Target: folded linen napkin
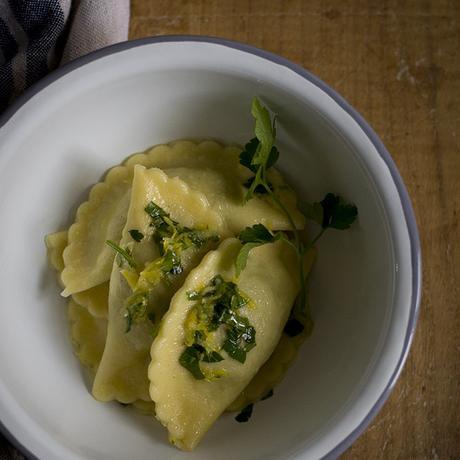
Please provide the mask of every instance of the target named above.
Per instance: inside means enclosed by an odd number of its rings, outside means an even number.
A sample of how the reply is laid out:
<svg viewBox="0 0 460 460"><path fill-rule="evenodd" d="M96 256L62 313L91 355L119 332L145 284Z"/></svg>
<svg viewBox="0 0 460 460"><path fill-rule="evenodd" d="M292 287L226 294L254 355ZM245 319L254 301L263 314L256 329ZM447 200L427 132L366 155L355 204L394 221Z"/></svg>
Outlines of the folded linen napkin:
<svg viewBox="0 0 460 460"><path fill-rule="evenodd" d="M56 67L96 49L118 42L126 40L128 36L130 6L128 0L0 0L0 112L4 110L16 96ZM24 460L23 456L0 434L0 460Z"/></svg>
<svg viewBox="0 0 460 460"><path fill-rule="evenodd" d="M0 112L4 110L15 97L50 71L62 64L96 49L127 39L129 23L129 0L0 0Z"/></svg>

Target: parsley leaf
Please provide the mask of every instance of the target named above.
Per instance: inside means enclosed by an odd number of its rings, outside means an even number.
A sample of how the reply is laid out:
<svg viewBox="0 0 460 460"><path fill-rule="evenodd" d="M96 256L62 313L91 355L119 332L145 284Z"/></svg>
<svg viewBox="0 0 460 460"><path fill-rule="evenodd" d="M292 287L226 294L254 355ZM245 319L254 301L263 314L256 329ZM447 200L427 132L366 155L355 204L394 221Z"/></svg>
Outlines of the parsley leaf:
<svg viewBox="0 0 460 460"><path fill-rule="evenodd" d="M254 173L257 171L257 166L253 165L252 162L255 155L260 142L257 138L252 138L245 146L243 151L240 153L239 158L240 164L241 164L249 169Z"/></svg>
<svg viewBox="0 0 460 460"><path fill-rule="evenodd" d="M252 104L252 108L251 112L255 120L255 125L254 132L256 137L260 143L252 160L252 164L257 165L266 164L271 150L275 141L275 132L274 127L272 124L270 115L268 111L260 102L257 98L254 98Z"/></svg>
<svg viewBox="0 0 460 460"><path fill-rule="evenodd" d="M237 256L235 266L235 275L237 279L246 266L249 253L254 248L264 244L273 242L280 238L280 234L273 234L262 224L255 224L253 227L247 227L241 231L238 237L243 244Z"/></svg>
<svg viewBox="0 0 460 460"><path fill-rule="evenodd" d="M143 233L142 233L136 229L131 229L133 230L129 230L129 235L130 233L131 238L137 242L140 242L144 237Z"/></svg>
<svg viewBox="0 0 460 460"><path fill-rule="evenodd" d="M252 171L255 175L252 179L245 197L246 201L252 198L255 192L260 193L261 190L265 190L269 193L271 193L270 187L265 177L266 171L269 168L277 161L279 154L278 150L274 145L276 133L275 127L275 123L272 124L269 112L260 102L256 97L252 102L252 114L255 120L255 126L254 131L256 137L249 141L240 155L240 163Z"/></svg>
<svg viewBox="0 0 460 460"><path fill-rule="evenodd" d="M329 192L320 203L323 210L323 217L321 225L324 228L332 228L341 230L348 229L355 220L358 213L356 206L347 203L340 197Z"/></svg>
<svg viewBox="0 0 460 460"><path fill-rule="evenodd" d="M321 202L316 202L312 204L304 202L300 204L300 208L305 217L315 222L323 228L323 229L332 228L340 230L348 229L356 219L358 214L357 207L344 201L341 197L332 193L327 193Z"/></svg>
<svg viewBox="0 0 460 460"><path fill-rule="evenodd" d="M260 148L260 140L256 137L250 140L245 146L239 157L241 164L249 169L254 173L256 173L258 168L257 164L253 164L254 158L256 156L258 148ZM278 159L279 155L279 152L276 146L272 145L268 157L266 161L265 168L268 169L274 165Z"/></svg>
<svg viewBox="0 0 460 460"><path fill-rule="evenodd" d="M199 362L200 362L201 355L202 353L200 349L193 345L194 346L187 347L183 352L179 358L179 363L185 368L192 373L193 377L198 380L201 380L205 378L205 376L201 370Z"/></svg>
<svg viewBox="0 0 460 460"><path fill-rule="evenodd" d="M243 243L266 243L274 241L275 235L262 224L254 224L252 227L247 227L243 230L242 230L238 236L238 239Z"/></svg>
<svg viewBox="0 0 460 460"><path fill-rule="evenodd" d="M243 423L248 422L252 415L253 409L253 404L249 404L241 410L241 411L235 418L236 422Z"/></svg>
<svg viewBox="0 0 460 460"><path fill-rule="evenodd" d="M204 355L202 359L203 362L213 363L214 362L219 362L223 360L224 359L222 356L222 355L215 351L210 351L212 352L208 352L204 353Z"/></svg>
<svg viewBox="0 0 460 460"><path fill-rule="evenodd" d="M250 251L256 247L260 246L265 243L253 242L255 243L247 243L243 245L238 253L235 264L235 276L238 278L246 266Z"/></svg>
<svg viewBox="0 0 460 460"><path fill-rule="evenodd" d="M245 362L247 353L256 345L255 340L256 331L246 318L235 314L232 314L228 322L233 325L227 330L227 337L222 347L229 355L231 357L241 363Z"/></svg>

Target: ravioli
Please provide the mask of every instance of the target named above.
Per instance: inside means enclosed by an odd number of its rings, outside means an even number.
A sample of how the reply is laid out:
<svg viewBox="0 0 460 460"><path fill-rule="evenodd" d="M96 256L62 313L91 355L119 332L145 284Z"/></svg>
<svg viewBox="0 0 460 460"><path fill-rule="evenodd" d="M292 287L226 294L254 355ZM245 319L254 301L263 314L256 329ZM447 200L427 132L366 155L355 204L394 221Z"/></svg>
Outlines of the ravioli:
<svg viewBox="0 0 460 460"><path fill-rule="evenodd" d="M68 243L67 231L65 230L50 234L45 237L45 243L47 248L48 258L50 265L57 271L61 273L64 268L63 252Z"/></svg>
<svg viewBox="0 0 460 460"><path fill-rule="evenodd" d="M96 318L89 313L86 308L79 305L71 299L68 304L68 315L71 327L71 337L75 354L81 363L89 370L91 375L94 375L99 365L101 359L105 344L107 329L107 320L103 318Z"/></svg>
<svg viewBox="0 0 460 460"><path fill-rule="evenodd" d="M153 147L133 155L107 172L103 181L92 187L88 200L78 207L75 222L66 230L48 235L45 240L50 263L59 273L63 296L70 297L68 311L75 354L93 380L92 395L101 402L115 400L146 415L155 416L168 429L171 442L182 450L193 450L220 414L227 410L238 410L261 399L282 379L307 335L307 330L292 338L282 333L300 288L298 256L302 251L300 230L305 228L305 219L297 206L297 196L274 166L279 154L274 144L276 132L268 111L255 99L251 111L256 120L255 137L242 149L236 146L224 146L214 141L177 141ZM304 276L309 272L314 257L312 250L304 265ZM243 267L247 256L247 264L237 278L234 267ZM261 184L254 191L250 184ZM329 201L340 199L330 194ZM241 254L242 240L247 244ZM318 208L314 217L318 221Z"/></svg>
<svg viewBox="0 0 460 460"><path fill-rule="evenodd" d="M194 303L186 295L207 284L214 276L219 275L228 280L234 279L234 265L241 243L235 239L227 239L217 249L207 254L199 266L189 274L182 287L174 296L151 348L152 363L149 367L150 395L156 406L157 419L168 429L171 442L183 450L192 450L217 418L230 405L249 383L273 352L280 338L299 288L296 272L296 255L290 246L282 241L261 246L251 251L246 268L237 284L238 288L250 299L252 306L244 307L246 316L255 328L257 344L247 355L244 364L228 357L222 361L208 364L210 368L221 371L225 374L215 381L198 380L178 362L184 349L185 337L185 321Z"/></svg>
<svg viewBox="0 0 460 460"><path fill-rule="evenodd" d="M132 156L122 165L111 169L103 181L92 188L89 199L78 208L75 222L70 228L68 234L68 244L64 252L64 267L61 277L65 288L61 294L66 297L109 281L113 259L113 254L104 243L107 239L116 241L120 240L130 199L129 195L134 165L139 164L147 167L170 168L194 168L198 170L205 168L219 174L226 179L224 186L229 196L220 196L213 203L225 208L229 229L235 233L245 226L257 222L258 217L274 230L283 230L291 228L288 219L267 200L259 197L248 202L243 213L235 213L237 206L243 204L243 184L252 174L240 165L238 157L241 150L234 146L224 147L213 141L204 141L198 144L191 141L178 141L167 145L160 145ZM277 189L280 199L291 213L298 228L304 228L304 217L297 211L295 194L287 187L279 173L272 169L269 176ZM200 183L199 174L187 174L187 178L195 184ZM207 187L207 197L214 197L214 189ZM90 228L98 228L98 232L92 232ZM225 206L226 198L232 204ZM180 172L176 171L182 179Z"/></svg>
<svg viewBox="0 0 460 460"><path fill-rule="evenodd" d="M283 333L278 344L269 359L263 365L247 386L235 400L231 403L227 409L229 411L240 411L249 404L253 404L261 400L282 381L286 373L296 357L299 349L309 335L310 331L306 328L302 333L292 337ZM307 278L313 266L316 256L316 250L312 249L305 254L304 263L304 273Z"/></svg>
<svg viewBox="0 0 460 460"><path fill-rule="evenodd" d="M61 294L65 297L86 290L103 283L108 280L113 261L113 255L109 247L104 243L108 239L118 239L126 220L126 215L129 203L132 174L129 168L122 166L113 168L109 171L104 181L95 185L91 190L89 200L81 205L77 211L75 223L68 230L68 245L63 252L64 268L61 274L61 278L65 288Z"/></svg>
<svg viewBox="0 0 460 460"><path fill-rule="evenodd" d="M144 321L134 325L131 331L126 332L125 301L132 294L132 290L124 278L115 260L110 281L109 300L109 325L106 345L100 366L93 385L93 394L96 399L103 401L115 399L124 403L130 403L136 400L149 401L147 369L150 360L149 352L155 331L154 325L158 324L169 305L170 299L183 282L188 272L197 265L209 247L204 247L199 250L191 248L184 252L182 258L182 273L160 282L150 291L147 308L148 312ZM151 232L151 217L144 211L148 203L153 202L168 212L172 219L187 227L211 230L217 233L222 227L222 220L211 208L202 193L194 191L178 178L171 179L158 168L147 169L139 164L135 168L130 207L120 246L133 244L132 252L134 259L143 264L158 258L160 254L157 244L148 236ZM140 243L133 243L129 231L134 229L146 236ZM152 322L149 317L155 317Z"/></svg>
<svg viewBox="0 0 460 460"><path fill-rule="evenodd" d="M72 297L78 304L87 309L89 313L95 317L100 318L107 318L108 314L108 305L109 285L108 281L84 291L73 294Z"/></svg>
<svg viewBox="0 0 460 460"><path fill-rule="evenodd" d="M61 295L66 296L92 288L109 280L114 256L112 251L105 244L106 239L119 241L125 221L130 199L130 192L134 166L138 164L148 167L168 167L212 165L223 170L238 163L238 149L234 147L222 147L217 142L206 141L199 144L189 141L180 141L167 145L160 145L129 157L124 164L113 168L108 172L103 182L96 184L91 190L88 200L78 207L75 223L70 227L68 234L68 245L65 249L63 256L65 266L60 276L65 287ZM98 228L97 233L91 230Z"/></svg>
<svg viewBox="0 0 460 460"><path fill-rule="evenodd" d="M244 198L247 189L243 186L244 180L239 171L238 164L234 164L232 168L225 170L207 167L199 168L169 168L164 171L169 177L178 177L188 184L192 188L201 192L205 195L213 209L217 211L224 221L228 233L236 235L246 227L260 223L273 230L291 230L292 226L286 216L268 197L258 196L253 198L245 203ZM305 220L302 214L297 210L295 194L284 182L280 174L276 172L271 172L270 176L276 192L280 200L293 218L296 228L303 229L305 224Z"/></svg>

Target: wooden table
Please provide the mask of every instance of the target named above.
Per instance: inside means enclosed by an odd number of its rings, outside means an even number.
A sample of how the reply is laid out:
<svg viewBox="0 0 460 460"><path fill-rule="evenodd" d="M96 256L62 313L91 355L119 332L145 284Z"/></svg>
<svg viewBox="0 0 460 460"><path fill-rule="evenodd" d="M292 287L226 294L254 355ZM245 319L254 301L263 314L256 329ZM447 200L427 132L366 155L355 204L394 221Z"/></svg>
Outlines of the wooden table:
<svg viewBox="0 0 460 460"><path fill-rule="evenodd" d="M460 0L437 0L381 1L377 0L335 1L314 0L304 1L197 0L193 1L133 0L130 38L166 34L200 34L218 36L245 42L279 54L307 68L342 94L373 126L391 153L408 188L420 229L423 257L423 298L416 336L402 375L387 403L363 436L343 455L343 459L452 459L460 457L460 212Z"/></svg>
<svg viewBox="0 0 460 460"><path fill-rule="evenodd" d="M447 459L460 458L460 255L460 128L460 0L356 1L332 0L290 1L224 0L133 0L130 38L167 34L200 34L218 36L245 42L282 55L310 70L337 90L364 115L380 136L393 156L410 193L420 229L424 266L423 298L416 336L403 373L386 405L360 439L343 455L343 459ZM15 453L12 458L23 458Z"/></svg>

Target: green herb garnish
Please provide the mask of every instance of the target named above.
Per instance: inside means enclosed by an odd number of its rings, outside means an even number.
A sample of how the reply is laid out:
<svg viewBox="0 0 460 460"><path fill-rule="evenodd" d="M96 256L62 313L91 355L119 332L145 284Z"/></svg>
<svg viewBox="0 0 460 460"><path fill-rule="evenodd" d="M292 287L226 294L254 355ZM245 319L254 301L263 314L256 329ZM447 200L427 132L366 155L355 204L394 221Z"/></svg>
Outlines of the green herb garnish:
<svg viewBox="0 0 460 460"><path fill-rule="evenodd" d="M236 263L236 276L237 278L246 266L249 253L252 249L258 246L275 241L279 238L281 234L276 235L271 232L262 224L256 224L251 227L247 227L242 231L240 233L238 237L243 244L237 256Z"/></svg>
<svg viewBox="0 0 460 460"><path fill-rule="evenodd" d="M340 230L348 229L356 219L358 212L356 206L347 203L340 197L328 192L321 202L311 204L305 203L301 203L301 209L305 216L319 224L323 229L332 228Z"/></svg>
<svg viewBox="0 0 460 460"><path fill-rule="evenodd" d="M181 256L182 252L193 246L199 248L209 241L218 241L218 237L207 232L191 229L183 226L176 222L159 206L150 201L144 209L152 219L151 225L154 229L153 236L159 246L161 257L149 263L140 274L138 283L139 287L152 287L159 283L167 275L178 275L182 273Z"/></svg>
<svg viewBox="0 0 460 460"><path fill-rule="evenodd" d="M135 229L129 230L129 232L132 239L137 242L141 242L144 237L143 233Z"/></svg>
<svg viewBox="0 0 460 460"><path fill-rule="evenodd" d="M235 418L236 422L243 423L248 422L252 415L253 409L254 404L249 404L241 410L241 411Z"/></svg>
<svg viewBox="0 0 460 460"><path fill-rule="evenodd" d="M272 122L269 111L254 97L252 104L252 114L255 120L255 137L248 142L240 155L240 163L256 175L244 183L248 188L245 198L246 201L258 194L266 194L283 213L289 221L293 234L292 240L282 232L273 233L261 224L257 224L240 232L239 238L243 244L237 257L235 270L238 277L245 267L249 253L253 248L267 243L271 243L279 239L283 239L293 246L297 254L300 285L300 291L296 301L297 308L302 316L311 324L306 295L306 284L303 265L303 258L307 251L312 248L328 228L343 229L349 228L357 216L357 207L347 203L336 195L329 193L321 202L310 205L304 204L302 211L306 217L321 225L321 231L307 244L302 242L292 216L278 197L277 192L268 181L266 175L267 170L275 164L279 156L279 152L274 144L276 139L275 116ZM300 334L305 326L297 319L291 318L286 325L285 332L292 336Z"/></svg>
<svg viewBox="0 0 460 460"><path fill-rule="evenodd" d="M222 348L227 352L230 357L242 363L245 362L247 353L256 345L255 338L256 332L254 327L252 326L247 318L238 315L232 312L233 313L227 313L222 322L228 325L227 337Z"/></svg>
<svg viewBox="0 0 460 460"><path fill-rule="evenodd" d="M209 380L221 375L207 374L208 370L201 367L199 363L211 363L223 360L222 352L225 351L229 357L241 363L245 362L247 353L256 345L256 331L247 318L240 314L239 310L248 304L248 300L238 289L235 283L223 279L221 275L217 275L200 291L187 291L188 300L195 302L186 320L185 326L186 332L186 347L179 360L180 364L189 370L196 379L198 374L196 367L196 362L201 373ZM196 359L191 360L191 354ZM219 335L223 340L218 340Z"/></svg>
<svg viewBox="0 0 460 460"><path fill-rule="evenodd" d="M153 229L152 238L159 245L160 256L146 265L143 269L137 265L129 248L123 248L112 241L107 241L108 245L117 252L117 256L124 262L128 264L129 269L123 269L121 273L131 287L133 294L127 298L125 304L126 332L130 331L133 324L145 320L148 316L148 300L150 291L162 281L169 282L168 277L178 275L184 271L181 262L181 256L184 251L192 247L199 248L209 241L219 241L218 236L208 232L187 228L174 221L161 207L151 201L145 206L145 211L151 218L151 225ZM137 229L132 229L128 232L134 241L141 242L146 236Z"/></svg>
<svg viewBox="0 0 460 460"><path fill-rule="evenodd" d="M126 321L126 327L125 332L129 332L133 324L134 323L144 319L147 315L148 297L148 293L144 292L138 292L140 293L135 293L129 297L128 297L124 314Z"/></svg>
<svg viewBox="0 0 460 460"><path fill-rule="evenodd" d="M114 242L110 240L107 240L106 243L109 246L115 251L122 261L126 262L130 267L135 268L136 268L136 263L129 249L128 248L124 249Z"/></svg>
<svg viewBox="0 0 460 460"><path fill-rule="evenodd" d="M200 366L200 361L202 358L202 353L200 349L195 345L186 348L179 358L179 363L190 372L191 372L194 378L200 380L205 378L205 376L202 372Z"/></svg>

